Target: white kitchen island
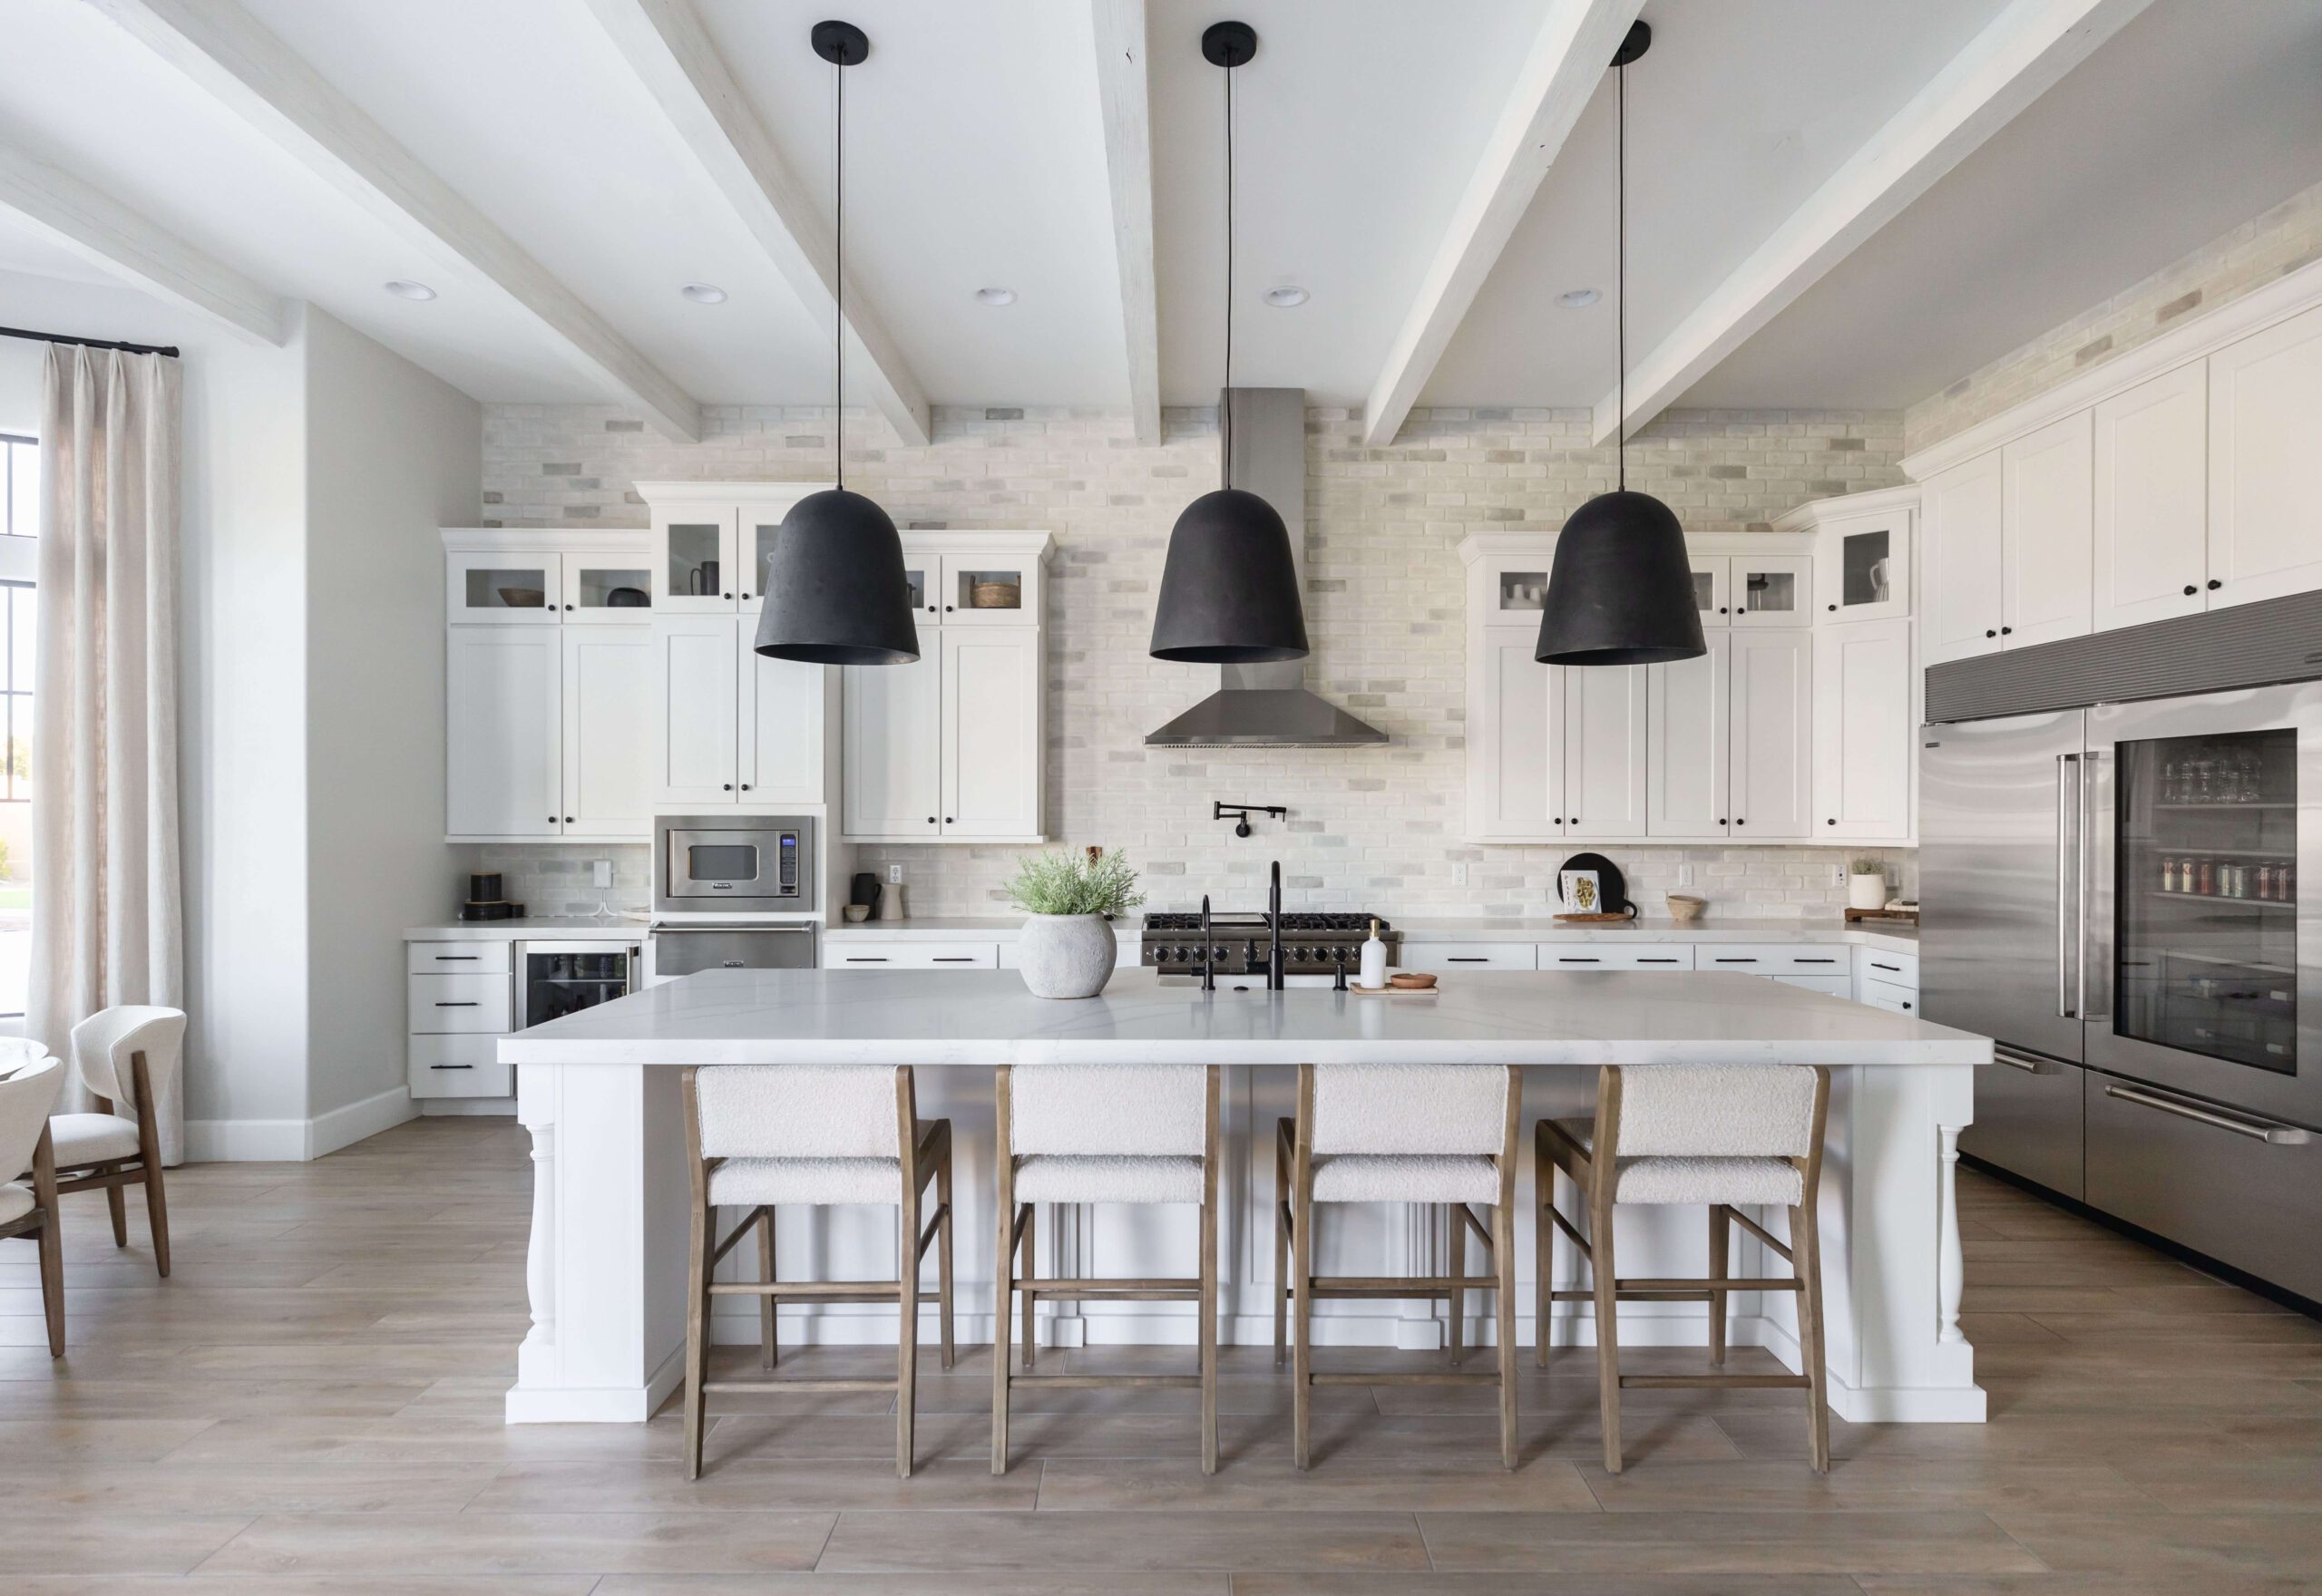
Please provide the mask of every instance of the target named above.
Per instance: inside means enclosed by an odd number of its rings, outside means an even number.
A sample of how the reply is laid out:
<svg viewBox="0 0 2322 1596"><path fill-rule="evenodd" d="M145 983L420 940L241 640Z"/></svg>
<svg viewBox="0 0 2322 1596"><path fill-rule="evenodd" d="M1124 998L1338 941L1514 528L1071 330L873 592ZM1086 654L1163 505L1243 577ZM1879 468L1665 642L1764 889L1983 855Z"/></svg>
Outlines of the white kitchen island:
<svg viewBox="0 0 2322 1596"><path fill-rule="evenodd" d="M1061 1003L1031 998L1014 971L717 971L691 976L502 1039L499 1057L519 1066L519 1115L532 1135L536 1192L527 1272L532 1319L505 1409L509 1422L643 1422L681 1379L688 1196L677 1069L687 1065L852 1063L914 1066L920 1114L953 1120L959 1337L990 1340L994 1272L991 1068L999 1064L1178 1062L1225 1066L1221 1338L1253 1345L1271 1340L1272 1120L1289 1110L1298 1063L1498 1064L1524 1066L1525 1150L1533 1119L1589 1113L1598 1065L1787 1062L1834 1067L1822 1199L1831 1407L1850 1421L1980 1422L1985 1403L1958 1322L1962 1264L1954 1194L1956 1134L1972 1120L1974 1069L1993 1060L1988 1039L1741 974L1481 973L1456 975L1434 996L1375 996L1222 983L1215 993L1124 970L1098 999ZM1040 1226L1043 1274L1190 1274L1191 1211L1101 1207L1061 1212ZM1318 1268L1363 1275L1440 1272L1444 1211L1411 1205L1332 1207L1317 1228ZM777 1231L783 1278L895 1278L893 1210L785 1210ZM1191 1304L1042 1303L1041 1340L1049 1345L1194 1341ZM1427 1348L1443 1344L1442 1301L1318 1303L1317 1342ZM1700 1209L1622 1209L1621 1256L1644 1275L1704 1272L1707 1226ZM785 1342L893 1343L893 1307L802 1305L784 1317ZM1734 1292L1729 1337L1799 1366L1789 1294ZM1705 1311L1696 1303L1624 1304L1623 1338L1631 1345L1703 1345ZM1534 1338L1529 1158L1518 1186L1519 1336ZM718 1339L755 1340L756 1304L725 1298ZM1557 1345L1588 1345L1591 1321L1567 1303L1546 1329ZM1489 1340L1488 1293L1472 1293L1468 1344ZM1733 1260L1737 1273L1779 1266L1749 1241ZM1559 1286L1576 1281L1576 1260L1558 1248Z"/></svg>

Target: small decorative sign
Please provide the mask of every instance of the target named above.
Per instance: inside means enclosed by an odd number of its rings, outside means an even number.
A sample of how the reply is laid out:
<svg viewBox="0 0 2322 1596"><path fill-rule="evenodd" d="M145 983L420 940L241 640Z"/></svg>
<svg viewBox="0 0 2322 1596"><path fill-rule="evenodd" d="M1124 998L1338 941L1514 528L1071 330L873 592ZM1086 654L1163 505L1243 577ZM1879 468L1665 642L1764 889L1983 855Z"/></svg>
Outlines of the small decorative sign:
<svg viewBox="0 0 2322 1596"><path fill-rule="evenodd" d="M1569 911L1580 913L1596 913L1604 911L1599 872L1592 869L1561 871L1559 874L1560 898Z"/></svg>

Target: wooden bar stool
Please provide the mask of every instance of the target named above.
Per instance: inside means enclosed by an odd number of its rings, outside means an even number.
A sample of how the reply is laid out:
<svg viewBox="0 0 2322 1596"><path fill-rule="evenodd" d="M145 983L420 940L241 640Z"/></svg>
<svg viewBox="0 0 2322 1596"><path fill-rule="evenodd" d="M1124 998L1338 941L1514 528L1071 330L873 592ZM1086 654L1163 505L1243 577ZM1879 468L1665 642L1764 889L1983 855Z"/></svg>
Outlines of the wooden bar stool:
<svg viewBox="0 0 2322 1596"><path fill-rule="evenodd" d="M1011 1387L1020 1382L1068 1387L1197 1387L1201 1394L1201 1471L1214 1474L1217 1460L1217 1359L1219 1077L1218 1067L1186 1065L1000 1066L996 1072L998 1270L994 1321L991 1473L1007 1472ZM1197 1203L1199 1218L1199 1273L1196 1278L1039 1279L1035 1267L1033 1212L1039 1203ZM1035 1300L1041 1297L1080 1300L1194 1300L1197 1305L1198 1374L1035 1374ZM1023 1305L1023 1374L1012 1370L1010 1342L1011 1309L1019 1293Z"/></svg>
<svg viewBox="0 0 2322 1596"><path fill-rule="evenodd" d="M1275 1348L1279 1361L1289 1309L1293 1377L1293 1455L1297 1468L1310 1466L1311 1388L1321 1384L1498 1384L1502 1463L1512 1470L1517 1462L1513 1206L1521 1091L1517 1071L1505 1066L1300 1066L1296 1117L1278 1121L1277 1155ZM1446 1296L1457 1325L1468 1289L1497 1290L1497 1370L1314 1374L1311 1367L1312 1309L1319 1299ZM1450 1273L1441 1277L1382 1278L1322 1277L1313 1274L1313 1214L1316 1202L1408 1202L1449 1204L1452 1210ZM1473 1277L1464 1274L1462 1231L1473 1228L1491 1253L1493 1274ZM1495 1214L1489 1231L1473 1214L1469 1203L1490 1204ZM1451 1335L1456 1362L1459 1332Z"/></svg>
<svg viewBox="0 0 2322 1596"><path fill-rule="evenodd" d="M941 1364L953 1365L951 1124L917 1118L911 1068L877 1066L718 1066L685 1068L681 1079L691 1192L691 1242L688 1256L686 1477L699 1477L708 1393L770 1390L891 1391L896 1394L896 1465L899 1477L912 1473L920 1265L931 1243L937 1249ZM899 1308L898 1372L893 1379L807 1377L711 1380L707 1371L713 1300L727 1294L759 1298L762 1367L776 1366L776 1307L783 1301L895 1302ZM775 1209L793 1205L871 1204L897 1206L898 1280L777 1284L774 1242ZM715 1266L755 1228L758 1239L759 1280L713 1282ZM746 1207L746 1217L721 1241L715 1239L717 1207ZM935 1184L935 1212L922 1225L922 1196L931 1179Z"/></svg>
<svg viewBox="0 0 2322 1596"><path fill-rule="evenodd" d="M65 1323L58 1190L49 1116L63 1085L63 1067L60 1060L48 1056L16 1067L0 1064L0 1239L31 1237L36 1241L37 1266L51 1357L63 1356ZM28 1170L29 1186L12 1178Z"/></svg>
<svg viewBox="0 0 2322 1596"><path fill-rule="evenodd" d="M1623 1387L1802 1387L1808 1394L1810 1455L1816 1472L1827 1472L1829 1460L1826 1379L1817 1205L1829 1092L1827 1069L1790 1066L1643 1066L1602 1069L1595 1122L1541 1120L1536 1128L1538 1241L1536 1357L1547 1365L1551 1301L1591 1301L1595 1311L1605 1466L1612 1474L1622 1470L1619 1406ZM1710 1306L1709 1362L1724 1364L1727 1293L1733 1290L1797 1291L1804 1374L1621 1375L1618 1366L1617 1300L1702 1300ZM1622 1203L1705 1203L1709 1210L1709 1279L1619 1278L1614 1251L1614 1208ZM1728 1273L1730 1226L1737 1224L1792 1265L1790 1279L1733 1279ZM1553 1290L1553 1229L1562 1231L1590 1265L1590 1290ZM1578 1189L1590 1216L1587 1238L1554 1204L1555 1170L1563 1170ZM1739 1210L1761 1205L1787 1207L1790 1239L1786 1244Z"/></svg>

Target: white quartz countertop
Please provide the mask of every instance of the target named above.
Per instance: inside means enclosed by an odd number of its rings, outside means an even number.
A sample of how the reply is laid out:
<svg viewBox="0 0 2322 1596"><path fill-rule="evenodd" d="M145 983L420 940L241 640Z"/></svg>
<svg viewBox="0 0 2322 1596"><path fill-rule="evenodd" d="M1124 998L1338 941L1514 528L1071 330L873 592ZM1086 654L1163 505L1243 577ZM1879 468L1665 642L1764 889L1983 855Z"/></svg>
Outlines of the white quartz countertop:
<svg viewBox="0 0 2322 1596"><path fill-rule="evenodd" d="M829 1063L990 1066L1010 1063L1355 1063L1568 1065L1784 1062L1840 1066L1986 1064L1994 1056L1987 1038L1758 978L1723 973L1474 973L1449 978L1434 996L1367 996L1318 989L1205 992L1140 971L1119 971L1100 998L1070 1002L1034 998L1016 971L713 970L682 978L500 1040L497 1056L513 1064L675 1065Z"/></svg>
<svg viewBox="0 0 2322 1596"><path fill-rule="evenodd" d="M407 928L402 933L405 941L468 940L511 940L527 939L635 940L646 935L647 920L619 916L608 921L586 917L537 917L489 921L458 922Z"/></svg>
<svg viewBox="0 0 2322 1596"><path fill-rule="evenodd" d="M1853 926L1820 920L1706 917L1683 924L1664 916L1646 916L1624 924L1570 925L1546 919L1427 918L1390 921L1408 942L1808 943L1863 946L1900 952L1917 952L1918 929L1907 925ZM1020 932L1023 916L935 917L827 926L825 935L832 939L1012 941ZM1124 939L1140 935L1140 921L1133 916L1116 922Z"/></svg>

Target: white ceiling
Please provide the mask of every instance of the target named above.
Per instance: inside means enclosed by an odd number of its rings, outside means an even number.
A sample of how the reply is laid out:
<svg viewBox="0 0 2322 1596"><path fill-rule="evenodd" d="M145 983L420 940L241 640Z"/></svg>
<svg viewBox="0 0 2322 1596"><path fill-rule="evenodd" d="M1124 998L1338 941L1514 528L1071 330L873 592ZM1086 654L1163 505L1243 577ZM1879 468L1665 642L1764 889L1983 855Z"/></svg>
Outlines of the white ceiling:
<svg viewBox="0 0 2322 1596"><path fill-rule="evenodd" d="M1683 404L1897 406L1922 397L2322 176L2322 6L2312 0L2155 0L2151 7L1696 384ZM1354 405L1373 387L1550 0L1148 0L1156 273L1164 400L1206 404L1223 377L1223 76L1197 54L1201 29L1229 15L1258 28L1259 58L1235 75L1240 161L1235 378ZM580 0L241 0L246 8L700 403L821 403L829 395L829 308L803 307ZM873 55L847 77L849 273L926 394L936 402L1122 406L1128 384L1088 0L853 0ZM95 185L145 219L281 295L308 299L483 400L603 401L610 395L481 271L342 194L81 0L8 0L8 55L41 68L0 74L0 138ZM1688 312L2005 5L2005 0L1652 0L1653 51L1630 72L1630 352L1633 360ZM1587 405L1613 375L1611 80L1592 101L1421 395L1429 404ZM805 44L831 0L695 0L717 51L816 205L831 201L831 72ZM0 270L84 279L105 275L0 209ZM381 291L391 277L425 280L441 297L415 305ZM1265 307L1258 295L1292 282L1313 297L1294 311ZM1559 310L1553 296L1581 285L1607 290L1593 309ZM723 306L693 306L677 289L701 279L729 290ZM986 285L1019 292L1005 309L973 302Z"/></svg>

